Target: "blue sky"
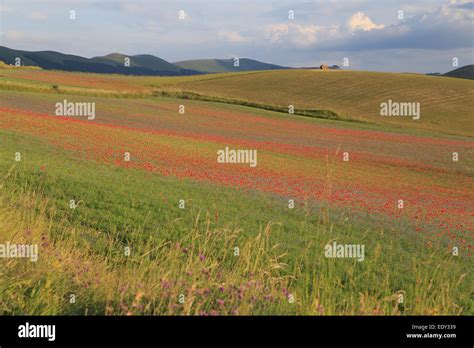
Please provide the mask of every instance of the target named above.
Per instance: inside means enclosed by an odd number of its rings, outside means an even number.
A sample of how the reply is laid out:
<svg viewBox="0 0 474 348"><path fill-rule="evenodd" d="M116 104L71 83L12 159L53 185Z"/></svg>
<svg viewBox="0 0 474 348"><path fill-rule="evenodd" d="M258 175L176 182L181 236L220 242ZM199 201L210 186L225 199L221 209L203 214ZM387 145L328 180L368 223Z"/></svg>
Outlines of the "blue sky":
<svg viewBox="0 0 474 348"><path fill-rule="evenodd" d="M445 72L453 69L453 57L457 58L460 66L474 63L474 3L469 0L419 0L415 1L375 0L356 1L340 0L236 0L232 1L216 0L142 0L138 1L76 0L0 0L0 45L23 50L53 50L90 57L116 52L127 54L150 53L172 62L185 59L246 57L287 66L317 66L324 63L343 65L344 58L348 58L350 69L405 72ZM75 10L76 19L70 20L70 10ZM184 18L180 18L179 11L184 11ZM294 11L294 18L290 18L290 11Z"/></svg>

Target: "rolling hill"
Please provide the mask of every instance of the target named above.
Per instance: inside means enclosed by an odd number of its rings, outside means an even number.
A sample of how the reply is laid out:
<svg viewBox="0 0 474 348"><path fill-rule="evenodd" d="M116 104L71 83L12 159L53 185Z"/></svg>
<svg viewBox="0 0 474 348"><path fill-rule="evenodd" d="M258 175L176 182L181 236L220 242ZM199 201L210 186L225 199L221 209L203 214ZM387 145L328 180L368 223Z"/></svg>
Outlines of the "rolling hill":
<svg viewBox="0 0 474 348"><path fill-rule="evenodd" d="M339 118L383 125L388 128L404 130L408 129L447 134L471 136L474 132L474 126L472 122L474 106L474 81L466 79L411 74L366 72L346 70L342 71L332 70L328 71L295 69L287 70L240 72L173 77L111 75L29 69L4 69L1 71L0 88L10 88L47 91L51 89L51 83L57 84L63 93L80 90L82 94L99 93L130 93L142 95L165 95L188 99L199 99L245 105L252 105L257 108L261 105L270 110L286 110L292 104L298 112L308 110L327 110L335 112ZM380 112L380 103L390 100L402 102L420 102L421 116L418 121L408 117L381 117ZM267 86L279 86L271 89Z"/></svg>
<svg viewBox="0 0 474 348"><path fill-rule="evenodd" d="M203 95L230 99L242 102L254 102L286 107L293 104L296 109L322 109L334 111L342 118L392 126L422 129L428 131L437 131L448 134L460 134L472 136L474 132L472 120L474 116L474 82L467 80L413 74L385 73L358 71L330 71L293 69L289 70L269 71L224 75L211 79L202 78L187 82L179 83L170 88L175 88L185 92L191 92ZM410 117L381 117L380 112L380 105L390 99L397 102L420 102L421 116L417 122ZM269 88L269 86L278 86L278 88Z"/></svg>
<svg viewBox="0 0 474 348"><path fill-rule="evenodd" d="M163 59L149 54L142 54L130 56L119 53L114 53L103 56L89 58L52 51L38 51L34 52L11 49L0 45L0 61L14 65L16 58L21 58L21 66L36 66L48 70L56 70L111 74L163 76L184 76L201 74L231 72L259 70L268 70L287 69L286 67L265 63L250 59L244 58L240 59L239 67L234 67L234 59L213 59L191 60L183 61L175 63L170 63ZM130 58L130 65L129 67L124 64L126 58Z"/></svg>
<svg viewBox="0 0 474 348"><path fill-rule="evenodd" d="M114 65L118 65L123 66L126 58L130 58L130 67L134 68L143 69L148 69L154 71L161 71L174 72L180 75L185 69L170 63L165 60L155 56L147 54L145 54L130 56L118 53L113 53L108 55L100 57L95 57L91 60L107 63Z"/></svg>
<svg viewBox="0 0 474 348"><path fill-rule="evenodd" d="M265 70L271 70L288 69L287 67L271 64L265 63L258 61L246 58L241 58L239 61L239 66L237 67L234 66L234 59L204 59L188 60L176 62L174 64L186 69L197 70L206 73L213 73L236 72L242 71Z"/></svg>
<svg viewBox="0 0 474 348"><path fill-rule="evenodd" d="M468 79L474 79L474 65L466 65L468 66L461 67L446 73L443 76L459 78Z"/></svg>
<svg viewBox="0 0 474 348"><path fill-rule="evenodd" d="M168 62L160 58L150 55L143 55L129 56L130 60L130 67L124 66L124 59L126 55L116 53L101 57L95 57L90 59L79 56L60 53L53 51L41 51L33 52L10 49L6 47L0 46L0 60L8 64L14 65L17 57L21 59L21 64L25 66L37 66L49 70L57 70L114 74L135 75L150 75L169 76L192 75L199 74L199 72L179 67Z"/></svg>

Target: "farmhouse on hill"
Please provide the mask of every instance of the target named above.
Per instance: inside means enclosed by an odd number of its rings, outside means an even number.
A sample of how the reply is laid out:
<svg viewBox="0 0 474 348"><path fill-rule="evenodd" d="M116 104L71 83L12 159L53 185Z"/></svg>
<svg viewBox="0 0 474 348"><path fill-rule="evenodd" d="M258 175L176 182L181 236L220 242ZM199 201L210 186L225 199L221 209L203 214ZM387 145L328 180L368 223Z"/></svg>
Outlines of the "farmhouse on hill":
<svg viewBox="0 0 474 348"><path fill-rule="evenodd" d="M322 64L319 69L322 70L338 70L341 68L337 65L335 65L329 66L325 64Z"/></svg>

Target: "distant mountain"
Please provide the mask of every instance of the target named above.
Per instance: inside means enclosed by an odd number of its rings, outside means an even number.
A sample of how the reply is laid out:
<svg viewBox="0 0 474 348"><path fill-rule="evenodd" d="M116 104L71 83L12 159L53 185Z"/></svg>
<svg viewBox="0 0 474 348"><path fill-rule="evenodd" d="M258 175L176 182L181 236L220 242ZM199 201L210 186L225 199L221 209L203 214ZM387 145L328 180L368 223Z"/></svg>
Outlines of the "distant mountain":
<svg viewBox="0 0 474 348"><path fill-rule="evenodd" d="M265 63L250 59L246 58L240 58L238 67L234 66L234 59L204 59L188 60L176 62L174 64L183 68L188 69L200 71L204 73L216 73L233 72L257 70L267 70L288 69L287 67L271 64Z"/></svg>
<svg viewBox="0 0 474 348"><path fill-rule="evenodd" d="M192 75L199 74L200 72L191 70L177 66L152 55L142 55L128 56L116 53L101 57L95 57L90 59L79 56L64 54L53 51L43 51L31 52L11 49L0 45L0 60L8 64L14 65L16 57L21 59L21 65L28 66L38 66L44 69L52 69L70 71L74 71L98 73L112 73L130 75L152 75L169 76ZM126 57L130 58L130 67L126 67L124 64Z"/></svg>
<svg viewBox="0 0 474 348"><path fill-rule="evenodd" d="M113 53L102 57L96 57L91 59L98 61L108 60L116 63L123 66L126 58L130 58L130 67L137 68L149 69L155 71L167 71L174 72L180 74L183 70L183 68L170 63L162 59L152 55L144 54L131 56L127 56L123 54Z"/></svg>
<svg viewBox="0 0 474 348"><path fill-rule="evenodd" d="M461 67L444 74L443 76L468 79L474 79L474 65L466 65L468 66Z"/></svg>
<svg viewBox="0 0 474 348"><path fill-rule="evenodd" d="M11 49L0 45L0 61L4 61L5 63L15 65L15 59L20 58L22 66L36 66L46 69L99 73L112 73L130 75L148 75L171 76L194 75L204 73L233 72L241 71L264 70L287 69L286 67L265 63L250 59L244 58L240 58L238 67L234 67L234 59L209 59L181 61L173 64L153 55L144 54L129 56L118 53L113 53L108 55L91 58L87 58L75 55L65 54L53 51L38 51L34 52ZM130 66L125 66L126 57L130 59Z"/></svg>

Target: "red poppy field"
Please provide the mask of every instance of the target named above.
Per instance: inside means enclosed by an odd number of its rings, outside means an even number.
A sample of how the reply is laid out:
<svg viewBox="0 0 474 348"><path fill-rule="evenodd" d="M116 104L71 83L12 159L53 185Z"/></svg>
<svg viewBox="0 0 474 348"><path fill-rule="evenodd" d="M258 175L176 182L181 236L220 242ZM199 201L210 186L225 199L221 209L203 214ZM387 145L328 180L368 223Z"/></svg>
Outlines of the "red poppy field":
<svg viewBox="0 0 474 348"><path fill-rule="evenodd" d="M157 303L154 296L157 285L148 280L134 281L122 297L97 288L94 292L113 297L116 304L104 307L91 300L95 313L212 314L397 314L410 313L451 314L470 313L474 310L467 289L473 285L469 274L474 246L474 193L473 186L474 143L470 137L425 133L368 124L318 119L220 103L155 97L121 98L2 90L0 109L0 130L6 144L2 150L2 172L8 173L3 191L21 183L26 188L3 199L5 206L21 212L21 197L35 191L38 215L63 232L73 228L75 239L82 228L116 251L128 243L135 243L134 251L145 257L151 268L148 256L160 244L155 240L129 240L125 233L135 228L148 233L156 221L169 228L178 219L188 220L192 231L193 220L202 218L216 231L225 234L234 228L243 229L241 243L246 243L262 233L272 236L265 242L281 246L286 262L271 258L270 248L263 253L271 260L262 265L261 290L253 289L253 300L230 293L220 295L213 290L230 283L238 288L251 274L247 268L231 267L232 262L218 256L204 256L203 250L183 260L168 248L169 270L156 283L170 282L175 288L164 303ZM183 267L180 262L197 267L213 258L215 274L209 283L202 279L186 286L210 291L209 295L190 302L179 300ZM97 271L107 275L105 280L119 285L136 270L133 265L112 266L99 263L105 252L89 247L84 249L83 262L96 263ZM334 240L365 245L365 261L331 259L325 256L325 246ZM95 118L56 116L54 104L63 101L95 103ZM226 148L256 150L257 161L254 167L246 163L218 163L218 152ZM71 246L64 240L66 233L50 229L42 232L58 250ZM71 310L59 300L49 309L55 313L82 312L85 307ZM149 199L154 186L159 185L159 211ZM16 303L0 306L2 312L18 312L23 307ZM167 231L160 238L183 244L178 237ZM73 199L83 202L70 213L67 202ZM221 282L214 279L219 272L230 279ZM268 232L273 223L281 224L276 233ZM139 276L145 276L145 264L139 263ZM31 277L47 277L39 272ZM21 153L21 160L15 159L15 153ZM114 262L124 262L118 255ZM168 291L169 284L158 292ZM53 288L57 278L50 281Z"/></svg>

